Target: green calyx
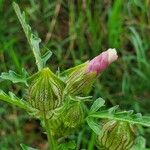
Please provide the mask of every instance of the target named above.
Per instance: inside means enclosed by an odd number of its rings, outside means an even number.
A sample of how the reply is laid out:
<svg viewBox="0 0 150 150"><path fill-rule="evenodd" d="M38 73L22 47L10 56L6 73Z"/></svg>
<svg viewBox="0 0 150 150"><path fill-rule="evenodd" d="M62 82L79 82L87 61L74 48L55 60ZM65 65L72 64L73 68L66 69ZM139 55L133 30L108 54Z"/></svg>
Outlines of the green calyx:
<svg viewBox="0 0 150 150"><path fill-rule="evenodd" d="M63 117L64 126L67 127L75 128L77 127L83 122L84 118L84 113L83 109L82 104L79 100L78 102L73 102L72 104L68 105L68 106L65 110L62 117Z"/></svg>
<svg viewBox="0 0 150 150"><path fill-rule="evenodd" d="M58 117L53 117L48 121L50 121L52 134L57 137L67 136L68 135L72 133L79 127L80 127L83 122L84 122L85 112L81 101L73 101L66 99L68 100L64 105L64 107L62 111L56 116ZM69 104L68 102L69 100Z"/></svg>
<svg viewBox="0 0 150 150"><path fill-rule="evenodd" d="M104 149L113 150L129 150L132 146L134 143L135 137L135 133L132 126L128 123L127 122L117 121L111 120L104 124L102 129L102 133L99 137L98 135L98 144L101 149L104 148Z"/></svg>
<svg viewBox="0 0 150 150"><path fill-rule="evenodd" d="M92 86L94 81L95 81L96 77L96 73L90 73L87 71L88 63L88 62L85 63L72 68L65 71L62 75L65 79L66 86L64 92L65 94L76 95L80 95L84 96L88 94L91 89Z"/></svg>
<svg viewBox="0 0 150 150"><path fill-rule="evenodd" d="M49 68L45 68L35 74L28 80L29 84L29 92L28 96L29 102L32 106L33 107L41 111L48 111L53 110L61 106L63 101L63 90L65 85Z"/></svg>
<svg viewBox="0 0 150 150"><path fill-rule="evenodd" d="M49 120L50 124L51 124L50 128L51 128L52 135L56 137L57 138L65 137L73 133L74 133L77 128L73 127L69 127L65 126L63 120L60 118L56 118L58 119L53 119Z"/></svg>

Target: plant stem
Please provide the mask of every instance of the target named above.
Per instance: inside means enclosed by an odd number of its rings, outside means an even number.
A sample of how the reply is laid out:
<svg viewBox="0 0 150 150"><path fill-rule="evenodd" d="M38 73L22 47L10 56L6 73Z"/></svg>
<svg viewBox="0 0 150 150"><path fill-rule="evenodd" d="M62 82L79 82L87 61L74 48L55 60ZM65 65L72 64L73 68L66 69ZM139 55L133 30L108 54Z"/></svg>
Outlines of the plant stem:
<svg viewBox="0 0 150 150"><path fill-rule="evenodd" d="M46 119L46 115L44 113L44 119L45 127L47 135L48 141L48 149L51 150L55 150L55 142L53 136L51 134L50 124L48 119Z"/></svg>
<svg viewBox="0 0 150 150"><path fill-rule="evenodd" d="M94 149L95 139L96 136L94 132L92 132L92 133L89 144L88 145L88 150L93 150Z"/></svg>

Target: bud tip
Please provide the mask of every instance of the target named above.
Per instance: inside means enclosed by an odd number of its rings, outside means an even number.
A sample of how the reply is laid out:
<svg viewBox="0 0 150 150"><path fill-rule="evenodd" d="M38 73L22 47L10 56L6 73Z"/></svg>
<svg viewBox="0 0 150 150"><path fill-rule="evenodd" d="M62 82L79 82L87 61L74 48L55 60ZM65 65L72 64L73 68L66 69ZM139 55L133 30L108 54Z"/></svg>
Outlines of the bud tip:
<svg viewBox="0 0 150 150"><path fill-rule="evenodd" d="M98 74L100 73L107 68L110 64L116 60L117 60L118 57L116 49L113 49L112 48L108 49L109 50L103 52L99 55L94 58L90 61L89 60L88 68L88 72L96 72Z"/></svg>

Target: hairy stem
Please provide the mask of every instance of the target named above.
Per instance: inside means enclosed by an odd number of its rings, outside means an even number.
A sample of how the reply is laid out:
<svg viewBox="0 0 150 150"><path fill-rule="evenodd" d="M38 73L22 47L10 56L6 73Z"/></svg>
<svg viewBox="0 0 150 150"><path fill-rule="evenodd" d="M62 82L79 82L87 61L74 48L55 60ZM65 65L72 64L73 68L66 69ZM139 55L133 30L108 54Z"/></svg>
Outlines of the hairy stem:
<svg viewBox="0 0 150 150"><path fill-rule="evenodd" d="M44 119L45 127L47 135L48 141L48 149L51 150L55 150L55 142L53 137L51 133L50 124L48 119L46 119L46 115L44 113Z"/></svg>

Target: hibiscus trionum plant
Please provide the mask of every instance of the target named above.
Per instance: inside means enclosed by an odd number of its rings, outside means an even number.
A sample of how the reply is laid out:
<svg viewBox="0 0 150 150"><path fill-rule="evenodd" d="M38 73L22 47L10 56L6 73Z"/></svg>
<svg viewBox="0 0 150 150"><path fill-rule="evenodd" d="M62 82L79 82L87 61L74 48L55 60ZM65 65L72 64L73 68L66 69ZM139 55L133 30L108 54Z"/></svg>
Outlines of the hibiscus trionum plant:
<svg viewBox="0 0 150 150"><path fill-rule="evenodd" d="M116 50L111 48L92 59L82 64L56 74L48 67L46 67L46 61L51 57L51 51L47 51L44 55L41 54L39 45L42 40L32 33L30 26L26 23L25 14L20 12L19 6L15 3L13 3L14 9L21 24L35 58L38 71L31 75L29 75L25 69L22 69L22 74L18 74L11 70L7 73L5 72L1 73L1 79L5 80L9 80L15 83L22 83L27 91L26 97L18 98L14 93L10 92L7 95L4 91L0 90L0 100L16 106L27 111L29 115L40 120L42 126L45 130L45 134L47 135L48 143L47 149L54 150L61 150L78 149L87 148L86 145L79 145L75 137L83 128L88 128L92 130L91 134L92 134L93 145L88 145L89 150L95 149L114 150L126 150L130 149L135 150L145 150L145 139L138 134L138 127L140 126L150 127L150 116L142 116L140 113L134 114L132 110L128 111L121 111L117 105L111 108L106 108L105 101L101 98L94 100L88 95L95 81L104 70L113 62L118 58ZM22 149L33 149L23 144L21 144ZM89 108L89 103L92 106Z"/></svg>

